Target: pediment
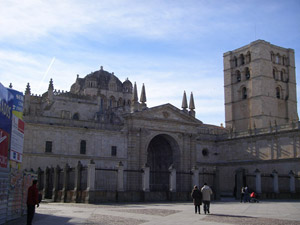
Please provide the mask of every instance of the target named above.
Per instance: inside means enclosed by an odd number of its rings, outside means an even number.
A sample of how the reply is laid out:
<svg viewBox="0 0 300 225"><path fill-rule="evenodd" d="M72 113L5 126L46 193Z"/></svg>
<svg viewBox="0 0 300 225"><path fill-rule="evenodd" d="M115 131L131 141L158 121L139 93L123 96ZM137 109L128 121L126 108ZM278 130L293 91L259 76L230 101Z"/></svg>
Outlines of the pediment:
<svg viewBox="0 0 300 225"><path fill-rule="evenodd" d="M174 121L184 123L204 124L201 121L192 116L187 113L189 112L185 112L170 104L163 104L165 105L160 105L155 107L149 108L146 109L142 111L138 111L130 114L130 117L133 119L157 120L170 121Z"/></svg>

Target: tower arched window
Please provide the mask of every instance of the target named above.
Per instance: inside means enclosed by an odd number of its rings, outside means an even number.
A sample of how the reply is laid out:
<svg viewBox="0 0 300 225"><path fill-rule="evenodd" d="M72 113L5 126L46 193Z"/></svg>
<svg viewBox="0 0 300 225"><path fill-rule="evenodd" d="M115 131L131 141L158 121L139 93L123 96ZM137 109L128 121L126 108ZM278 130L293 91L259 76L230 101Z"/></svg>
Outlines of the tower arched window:
<svg viewBox="0 0 300 225"><path fill-rule="evenodd" d="M284 81L284 71L282 71L284 70L280 71L280 77L281 81Z"/></svg>
<svg viewBox="0 0 300 225"><path fill-rule="evenodd" d="M239 70L236 71L236 76L237 82L240 82L241 80L241 74Z"/></svg>
<svg viewBox="0 0 300 225"><path fill-rule="evenodd" d="M247 89L248 88L244 87L242 89L242 99L247 99Z"/></svg>
<svg viewBox="0 0 300 225"><path fill-rule="evenodd" d="M280 64L280 55L278 53L275 57L275 62L276 64Z"/></svg>
<svg viewBox="0 0 300 225"><path fill-rule="evenodd" d="M234 64L234 67L237 67L238 65L238 61L236 56L235 55L233 60Z"/></svg>
<svg viewBox="0 0 300 225"><path fill-rule="evenodd" d="M275 68L273 68L273 77L276 81L277 79L277 69Z"/></svg>
<svg viewBox="0 0 300 225"><path fill-rule="evenodd" d="M271 60L274 64L275 58L275 56L273 52L271 52Z"/></svg>
<svg viewBox="0 0 300 225"><path fill-rule="evenodd" d="M244 65L245 63L244 55L242 53L240 56L240 65Z"/></svg>
<svg viewBox="0 0 300 225"><path fill-rule="evenodd" d="M250 77L250 71L248 67L246 67L245 70L245 74L247 81Z"/></svg>
<svg viewBox="0 0 300 225"><path fill-rule="evenodd" d="M281 92L280 87L277 87L276 90L276 96L279 100L281 97Z"/></svg>

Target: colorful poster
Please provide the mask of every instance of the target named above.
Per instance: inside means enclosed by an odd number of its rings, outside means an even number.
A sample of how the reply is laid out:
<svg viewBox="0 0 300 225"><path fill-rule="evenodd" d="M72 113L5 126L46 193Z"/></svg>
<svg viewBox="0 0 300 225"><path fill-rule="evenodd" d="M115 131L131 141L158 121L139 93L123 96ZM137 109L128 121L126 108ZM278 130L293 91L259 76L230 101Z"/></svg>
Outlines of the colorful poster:
<svg viewBox="0 0 300 225"><path fill-rule="evenodd" d="M12 89L8 89L9 92L13 95L12 110L12 120L11 131L10 160L12 160L18 162L22 162L23 147L24 135L24 123L22 119L23 113L23 95L22 93Z"/></svg>
<svg viewBox="0 0 300 225"><path fill-rule="evenodd" d="M12 112L13 96L0 82L0 167L3 168L7 168L8 154L9 143L11 130L12 116Z"/></svg>

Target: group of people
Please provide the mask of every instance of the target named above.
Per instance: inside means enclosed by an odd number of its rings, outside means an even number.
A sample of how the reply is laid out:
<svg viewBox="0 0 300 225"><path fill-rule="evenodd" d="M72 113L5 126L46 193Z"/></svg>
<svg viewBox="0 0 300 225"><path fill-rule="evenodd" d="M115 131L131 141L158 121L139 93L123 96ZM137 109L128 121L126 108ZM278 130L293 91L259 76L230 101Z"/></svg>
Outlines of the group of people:
<svg viewBox="0 0 300 225"><path fill-rule="evenodd" d="M258 203L259 201L255 192L252 192L250 193L248 186L244 186L246 187L242 187L241 190L241 197L240 202L256 202Z"/></svg>
<svg viewBox="0 0 300 225"><path fill-rule="evenodd" d="M193 202L195 206L195 213L197 213L197 211L200 215L200 204L201 206L203 201L203 209L205 214L208 213L209 215L210 211L210 206L211 196L213 193L211 189L207 184L208 183L204 183L204 185L201 189L198 189L197 185L195 185L192 191L191 196L193 198Z"/></svg>

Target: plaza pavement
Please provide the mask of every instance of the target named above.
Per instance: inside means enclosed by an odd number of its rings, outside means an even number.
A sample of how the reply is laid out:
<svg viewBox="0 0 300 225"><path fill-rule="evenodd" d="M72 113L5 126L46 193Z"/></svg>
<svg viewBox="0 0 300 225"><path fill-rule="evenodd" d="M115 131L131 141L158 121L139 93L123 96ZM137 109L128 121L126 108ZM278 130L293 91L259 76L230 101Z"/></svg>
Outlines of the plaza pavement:
<svg viewBox="0 0 300 225"><path fill-rule="evenodd" d="M192 202L175 202L153 203L109 204L86 204L64 203L41 203L39 208L37 208L33 223L33 225L141 225L221 225L230 225L234 224L239 225L286 225L300 225L300 201L290 201L262 201L259 203L241 203L237 201L216 201L211 203L211 214L207 215L203 214L203 208L201 208L201 214L195 214ZM6 223L8 225L26 225L26 216L23 216L22 218Z"/></svg>

